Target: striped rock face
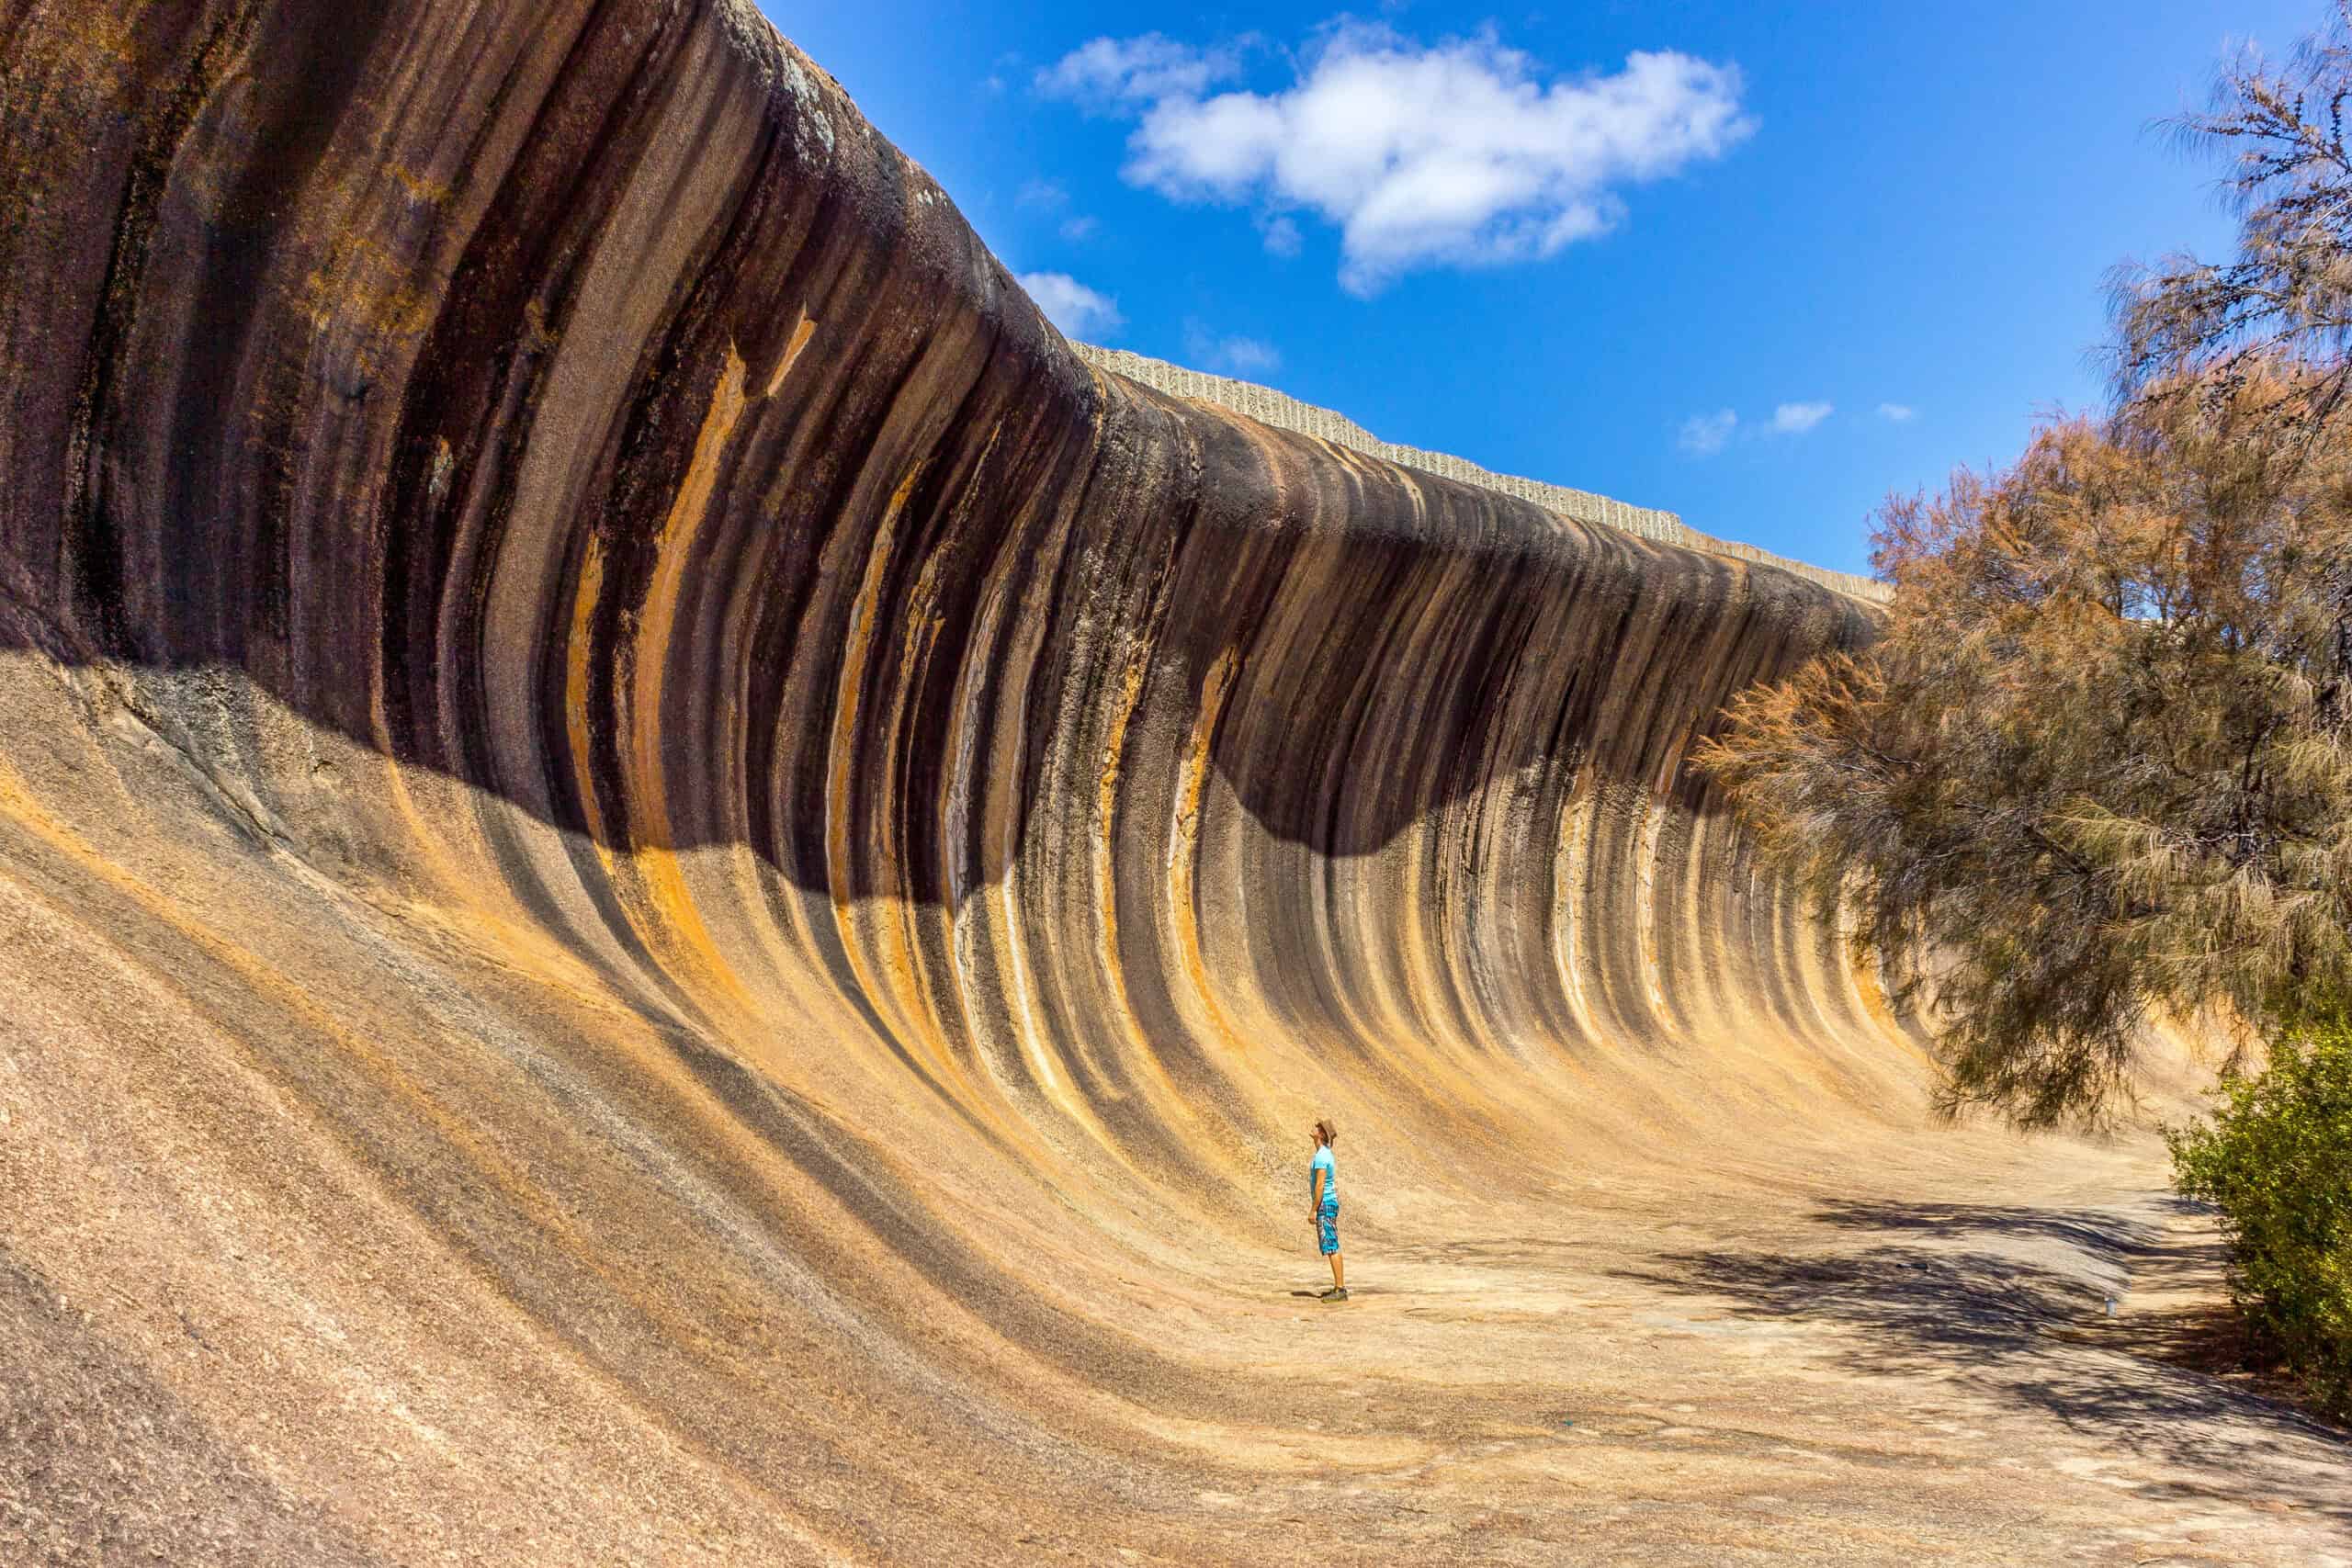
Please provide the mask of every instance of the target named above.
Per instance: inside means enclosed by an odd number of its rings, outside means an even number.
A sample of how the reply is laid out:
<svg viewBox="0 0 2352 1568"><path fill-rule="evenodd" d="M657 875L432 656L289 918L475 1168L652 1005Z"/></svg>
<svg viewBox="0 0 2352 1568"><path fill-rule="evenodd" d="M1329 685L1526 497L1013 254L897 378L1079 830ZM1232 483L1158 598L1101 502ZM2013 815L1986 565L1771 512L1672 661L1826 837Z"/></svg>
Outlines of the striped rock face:
<svg viewBox="0 0 2352 1568"><path fill-rule="evenodd" d="M1581 523L1090 368L1043 321L932 182L870 129L831 80L740 4L49 0L0 12L0 1559L38 1562L1718 1561L1774 1550L1871 1562L2143 1551L2225 1531L2233 1560L2307 1562L2344 1528L2329 1441L2080 1320L2179 1251L2146 1140L2096 1145L1930 1125L1925 1052L1683 761L1738 689L1870 635L1871 611L1816 581ZM1336 1118L1352 1302L1325 1309L1304 1190L1313 1120Z"/></svg>

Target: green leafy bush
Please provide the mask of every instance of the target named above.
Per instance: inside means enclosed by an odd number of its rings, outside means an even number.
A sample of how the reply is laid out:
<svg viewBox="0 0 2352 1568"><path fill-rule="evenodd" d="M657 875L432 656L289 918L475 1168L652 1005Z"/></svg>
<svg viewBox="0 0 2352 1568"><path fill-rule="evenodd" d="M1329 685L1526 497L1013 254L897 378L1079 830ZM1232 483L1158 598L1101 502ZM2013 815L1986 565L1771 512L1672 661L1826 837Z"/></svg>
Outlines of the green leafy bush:
<svg viewBox="0 0 2352 1568"><path fill-rule="evenodd" d="M2289 1032L2276 1042L2261 1074L2223 1079L2211 1122L2166 1133L2180 1191L2216 1205L2231 1259L2231 1288L2255 1331L2298 1378L2319 1406L2338 1417L2352 1416L2352 1015L2339 1013Z"/></svg>

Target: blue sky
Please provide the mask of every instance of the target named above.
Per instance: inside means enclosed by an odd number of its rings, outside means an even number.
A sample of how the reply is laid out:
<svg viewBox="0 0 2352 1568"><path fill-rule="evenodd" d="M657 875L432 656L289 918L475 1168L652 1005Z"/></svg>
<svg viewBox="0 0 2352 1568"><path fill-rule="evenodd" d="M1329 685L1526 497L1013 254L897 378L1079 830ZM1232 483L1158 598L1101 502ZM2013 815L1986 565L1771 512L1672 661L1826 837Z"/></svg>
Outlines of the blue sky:
<svg viewBox="0 0 2352 1568"><path fill-rule="evenodd" d="M1353 417L1385 438L1680 513L1692 526L1836 568L1864 570L1869 513L1888 492L1939 487L1952 468L2014 457L2040 412L2098 402L2105 270L2178 248L2216 254L2231 232L2209 163L2182 155L2149 121L2203 101L2217 63L2243 39L2279 54L2322 19L2320 0L2097 0L1931 6L1589 4L1502 10L1427 2L1216 10L890 0L771 4L772 19L840 81L879 129L933 173L990 246L1075 335L1264 382Z"/></svg>

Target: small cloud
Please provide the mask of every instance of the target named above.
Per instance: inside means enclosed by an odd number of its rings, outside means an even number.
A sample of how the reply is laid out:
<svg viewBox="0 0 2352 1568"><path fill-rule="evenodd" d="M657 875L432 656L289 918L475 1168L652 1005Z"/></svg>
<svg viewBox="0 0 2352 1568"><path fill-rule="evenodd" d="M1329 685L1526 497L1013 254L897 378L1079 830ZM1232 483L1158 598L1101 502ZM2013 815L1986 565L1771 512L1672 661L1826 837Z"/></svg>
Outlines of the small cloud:
<svg viewBox="0 0 2352 1568"><path fill-rule="evenodd" d="M1800 435L1810 432L1834 412L1832 404L1826 401L1781 403L1776 407L1770 429L1775 434Z"/></svg>
<svg viewBox="0 0 2352 1568"><path fill-rule="evenodd" d="M1295 220L1286 216L1275 216L1262 225L1263 245L1269 254L1284 258L1294 257L1299 254L1302 244L1302 236Z"/></svg>
<svg viewBox="0 0 2352 1568"><path fill-rule="evenodd" d="M1881 402L1876 411L1881 418L1892 423L1905 423L1915 418L1916 411L1912 406L1891 402Z"/></svg>
<svg viewBox="0 0 2352 1568"><path fill-rule="evenodd" d="M1145 104L1169 98L1198 98L1211 85L1238 73L1238 44L1207 51L1173 40L1155 31L1129 39L1097 37L1035 74L1035 88L1044 96L1066 99L1100 112L1125 104Z"/></svg>
<svg viewBox="0 0 2352 1568"><path fill-rule="evenodd" d="M1681 450L1692 456L1708 457L1719 453L1728 442L1737 424L1737 416L1733 410L1724 409L1711 414L1696 415L1685 421L1680 428L1678 443Z"/></svg>
<svg viewBox="0 0 2352 1568"><path fill-rule="evenodd" d="M982 80L981 86L983 91L989 96L1001 96L1005 90L1006 85L1002 77L997 74L991 74Z"/></svg>
<svg viewBox="0 0 2352 1568"><path fill-rule="evenodd" d="M1088 337L1114 332L1125 323L1114 299L1085 286L1065 273L1038 272L1020 275L1017 280L1048 320L1069 337Z"/></svg>
<svg viewBox="0 0 2352 1568"><path fill-rule="evenodd" d="M1233 335L1217 340L1208 358L1212 367L1240 375L1267 374L1278 370L1283 360L1279 351L1263 341L1241 335Z"/></svg>
<svg viewBox="0 0 2352 1568"><path fill-rule="evenodd" d="M1242 377L1269 374L1280 368L1283 357L1275 347L1261 340L1241 335L1216 335L1196 321L1187 321L1184 331L1186 358L1201 368Z"/></svg>
<svg viewBox="0 0 2352 1568"><path fill-rule="evenodd" d="M1023 209L1045 213L1062 212L1070 204L1067 187L1057 181L1033 178L1023 183L1016 196L1016 205ZM1064 219L1057 226L1060 236L1067 242L1080 243L1091 238L1100 224L1093 216L1074 214Z"/></svg>

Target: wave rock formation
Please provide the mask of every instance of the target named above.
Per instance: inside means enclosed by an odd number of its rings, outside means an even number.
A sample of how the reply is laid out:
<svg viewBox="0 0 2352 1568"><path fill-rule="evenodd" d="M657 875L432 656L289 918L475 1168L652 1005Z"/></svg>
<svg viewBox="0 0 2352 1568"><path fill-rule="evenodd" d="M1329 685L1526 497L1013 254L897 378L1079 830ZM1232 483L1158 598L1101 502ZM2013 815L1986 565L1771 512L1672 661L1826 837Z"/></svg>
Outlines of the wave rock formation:
<svg viewBox="0 0 2352 1568"><path fill-rule="evenodd" d="M0 9L0 1556L34 1561L1492 1561L1723 1562L1777 1540L1868 1560L2114 1535L2115 1440L2065 1391L2173 1375L2096 1347L2055 1371L1991 1333L1968 1382L1887 1299L1966 1303L1985 1257L2004 1258L1996 1325L2066 1316L2160 1241L2146 1151L1927 1128L1923 1051L1683 761L1735 691L1871 633L1863 604L1781 569L1645 540L1143 387L1074 355L922 174L741 1L45 0ZM1312 1116L1337 1117L1357 1302L1317 1314L1302 1183ZM1879 1289L1886 1235L1932 1192L1946 1251ZM2075 1219L2007 1226L1986 1197L2028 1184ZM2130 1521L2139 1541L2205 1520L2191 1487ZM2004 1469L2019 1448L2062 1440L2093 1456L2071 1472ZM2274 1495L2320 1439L2267 1431Z"/></svg>

